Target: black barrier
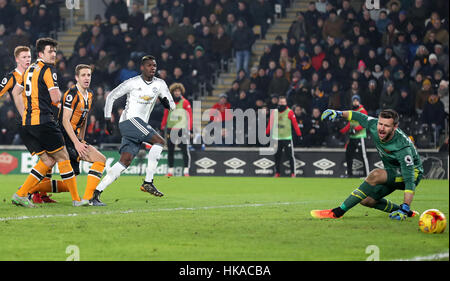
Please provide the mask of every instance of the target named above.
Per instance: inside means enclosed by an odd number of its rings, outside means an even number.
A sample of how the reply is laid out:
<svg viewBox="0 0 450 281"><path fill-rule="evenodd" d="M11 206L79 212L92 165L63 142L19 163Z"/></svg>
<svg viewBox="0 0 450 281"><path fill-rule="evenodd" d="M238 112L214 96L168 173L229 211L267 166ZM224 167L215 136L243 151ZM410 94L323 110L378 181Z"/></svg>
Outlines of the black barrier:
<svg viewBox="0 0 450 281"><path fill-rule="evenodd" d="M267 176L269 177L274 176L275 160L273 155L260 155L259 150L224 150L191 151L191 161L190 174L197 176L245 176L252 177ZM296 175L306 177L346 177L346 161L344 151L338 150L306 150L294 152L296 171ZM423 178L438 179L448 179L448 154L428 151L424 152L418 151L422 159L425 173ZM373 150L369 150L367 154L369 166L369 170L376 168L384 168L377 152ZM366 175L362 160L355 159L353 162L353 175L362 177ZM287 156L283 155L281 167L281 176L290 176L290 171L289 160Z"/></svg>

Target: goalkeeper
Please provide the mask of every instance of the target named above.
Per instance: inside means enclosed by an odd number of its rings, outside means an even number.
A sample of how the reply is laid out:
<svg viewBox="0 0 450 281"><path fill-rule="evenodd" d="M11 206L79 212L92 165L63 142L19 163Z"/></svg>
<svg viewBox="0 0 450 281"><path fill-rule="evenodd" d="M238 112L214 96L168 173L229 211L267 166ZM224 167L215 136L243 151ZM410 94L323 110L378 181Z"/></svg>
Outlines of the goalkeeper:
<svg viewBox="0 0 450 281"><path fill-rule="evenodd" d="M417 212L410 210L416 187L422 178L423 172L423 167L420 158L414 145L407 135L398 128L399 116L394 110L388 109L381 111L378 118L369 117L358 112L346 111L342 112L328 109L322 115L322 119L334 120L340 118L357 121L373 136L374 143L384 165L384 169L376 169L372 170L363 183L356 189L351 194L340 206L333 209L325 210L315 210L311 211L311 215L315 218L337 218L341 217L349 210L359 203L365 206L373 208L390 213L389 218L396 220L402 220L417 215ZM404 190L404 202L399 206L384 198L396 190Z"/></svg>

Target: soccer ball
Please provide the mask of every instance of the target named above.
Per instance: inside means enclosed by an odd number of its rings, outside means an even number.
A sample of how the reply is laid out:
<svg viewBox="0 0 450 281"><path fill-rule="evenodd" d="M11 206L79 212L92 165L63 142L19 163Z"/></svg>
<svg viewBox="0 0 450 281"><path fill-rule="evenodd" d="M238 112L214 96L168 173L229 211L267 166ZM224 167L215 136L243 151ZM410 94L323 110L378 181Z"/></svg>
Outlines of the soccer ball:
<svg viewBox="0 0 450 281"><path fill-rule="evenodd" d="M440 211L436 209L430 209L423 212L419 219L419 227L422 232L427 233L440 233L444 232L447 223L446 222L446 218L444 214Z"/></svg>

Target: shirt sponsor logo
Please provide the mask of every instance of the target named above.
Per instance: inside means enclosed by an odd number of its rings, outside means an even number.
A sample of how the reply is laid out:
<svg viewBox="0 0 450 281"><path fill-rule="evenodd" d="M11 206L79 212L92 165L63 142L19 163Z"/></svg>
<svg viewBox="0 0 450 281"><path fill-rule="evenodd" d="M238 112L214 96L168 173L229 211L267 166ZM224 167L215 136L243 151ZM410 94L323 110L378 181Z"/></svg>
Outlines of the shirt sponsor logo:
<svg viewBox="0 0 450 281"><path fill-rule="evenodd" d="M195 162L195 164L201 168L196 170L197 173L200 174L211 174L215 173L215 169L212 169L210 168L216 165L216 161L206 157L203 157Z"/></svg>
<svg viewBox="0 0 450 281"><path fill-rule="evenodd" d="M252 163L257 167L261 169L255 169L255 174L273 174L273 170L272 169L268 169L275 165L276 164L272 161L266 158L262 158Z"/></svg>
<svg viewBox="0 0 450 281"><path fill-rule="evenodd" d="M320 169L321 170L315 170L315 175L332 175L334 174L334 170L328 170L336 165L334 162L333 162L325 158L323 158L313 163L313 167L314 166Z"/></svg>

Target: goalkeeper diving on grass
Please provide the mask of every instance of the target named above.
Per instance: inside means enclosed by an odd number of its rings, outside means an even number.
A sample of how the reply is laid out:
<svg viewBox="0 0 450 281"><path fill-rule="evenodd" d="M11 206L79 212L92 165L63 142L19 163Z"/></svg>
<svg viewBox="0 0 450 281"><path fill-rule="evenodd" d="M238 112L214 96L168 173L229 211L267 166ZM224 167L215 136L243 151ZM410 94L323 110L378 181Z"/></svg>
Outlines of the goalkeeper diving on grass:
<svg viewBox="0 0 450 281"><path fill-rule="evenodd" d="M398 128L399 116L396 111L390 109L382 110L377 118L370 117L358 112L346 111L339 111L328 109L322 113L322 120L327 119L333 121L339 118L356 121L371 134L376 148L384 165L384 169L375 169L371 171L363 183L351 193L351 195L339 206L333 209L323 210L312 210L311 215L315 218L340 218L348 211L359 203L367 207L373 208L390 213L389 218L396 220L404 220L408 217L418 216L417 212L410 209L411 204L414 196L415 190L423 175L423 167L418 153L414 145L410 139L402 130ZM385 197L396 190L404 190L404 200L402 204L398 205L385 198Z"/></svg>

